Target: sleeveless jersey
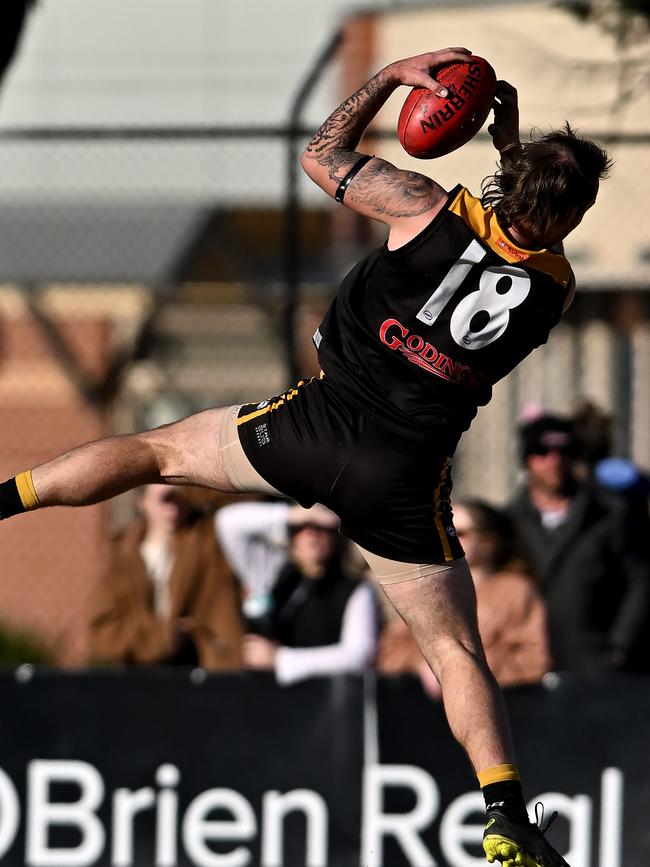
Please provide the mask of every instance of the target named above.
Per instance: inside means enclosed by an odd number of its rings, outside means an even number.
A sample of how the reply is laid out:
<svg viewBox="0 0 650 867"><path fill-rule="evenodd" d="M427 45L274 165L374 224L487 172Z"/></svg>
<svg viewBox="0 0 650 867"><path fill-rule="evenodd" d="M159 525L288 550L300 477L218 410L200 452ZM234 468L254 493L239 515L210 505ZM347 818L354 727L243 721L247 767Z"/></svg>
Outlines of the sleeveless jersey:
<svg viewBox="0 0 650 867"><path fill-rule="evenodd" d="M459 184L450 194L446 205L420 234L398 250L390 251L385 243L348 273L314 337L325 378L348 401L406 435L418 437L436 435L442 447L452 453L462 432L468 428L479 407L490 402L492 387L536 347L546 342L551 328L558 322L574 276L565 256L547 250L529 251L515 245L499 226L495 214Z"/></svg>

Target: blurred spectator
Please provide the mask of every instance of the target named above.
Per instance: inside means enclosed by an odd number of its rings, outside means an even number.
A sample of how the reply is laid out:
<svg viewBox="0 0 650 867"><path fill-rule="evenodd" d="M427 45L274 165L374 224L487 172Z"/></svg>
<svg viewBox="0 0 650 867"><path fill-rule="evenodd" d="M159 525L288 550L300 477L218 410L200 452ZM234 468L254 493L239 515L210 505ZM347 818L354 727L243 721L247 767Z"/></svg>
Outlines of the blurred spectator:
<svg viewBox="0 0 650 867"><path fill-rule="evenodd" d="M479 629L490 667L499 683L503 686L539 681L552 666L547 631L545 606L531 573L512 521L506 513L481 500L471 499L454 504L454 526L463 546L476 588ZM408 630L400 619L387 623L381 637L378 667L386 673L411 672L419 674L426 690L433 698L440 695L439 684L429 669Z"/></svg>
<svg viewBox="0 0 650 867"><path fill-rule="evenodd" d="M311 676L362 671L375 660L377 629L377 606L372 586L349 575L342 562L342 539L339 533L339 518L320 504L308 509L283 503L240 503L222 508L216 518L217 531L223 548L240 578L244 589L244 609L251 629L257 632L246 637L244 648L245 663L249 668L274 671L279 683L288 684Z"/></svg>
<svg viewBox="0 0 650 867"><path fill-rule="evenodd" d="M110 571L97 589L90 628L91 652L97 661L134 664L196 665L211 669L241 668L243 627L237 582L216 543L211 517L194 510L187 501L182 490L164 485L148 485L139 493L138 506L140 516L115 543Z"/></svg>
<svg viewBox="0 0 650 867"><path fill-rule="evenodd" d="M590 672L617 670L649 670L650 660L648 627L650 610L650 562L647 539L642 537L639 524L628 499L599 488L576 472L576 440L571 419L545 415L521 426L522 459L526 470L526 480L510 506L510 512L520 528L529 547L547 604L556 663L561 669Z"/></svg>
<svg viewBox="0 0 650 867"><path fill-rule="evenodd" d="M612 456L612 417L593 402L587 399L578 404L572 416L572 429L576 442L577 471L581 478L592 481L602 488L626 498L629 506L629 519L632 523L633 532L638 533L642 539L650 537L650 517L648 509L648 499L650 495L650 476L630 460L619 456Z"/></svg>
<svg viewBox="0 0 650 867"><path fill-rule="evenodd" d="M591 478L598 463L611 455L612 439L612 417L590 400L584 399L577 404L571 418L572 433L575 441L575 449L576 469L583 472L584 478Z"/></svg>

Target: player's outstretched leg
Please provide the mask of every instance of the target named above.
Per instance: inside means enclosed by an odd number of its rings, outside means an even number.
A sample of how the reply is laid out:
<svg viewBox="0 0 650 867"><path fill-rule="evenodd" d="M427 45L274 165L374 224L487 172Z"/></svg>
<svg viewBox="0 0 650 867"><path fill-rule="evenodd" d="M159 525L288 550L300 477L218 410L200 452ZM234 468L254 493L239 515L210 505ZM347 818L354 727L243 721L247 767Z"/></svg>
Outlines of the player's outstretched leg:
<svg viewBox="0 0 650 867"><path fill-rule="evenodd" d="M227 492L235 491L225 470L219 448L222 423L228 408L203 411L177 422L138 434L109 437L83 445L0 484L0 519L35 508L58 505L81 506L99 502L138 486L149 483L196 484Z"/></svg>
<svg viewBox="0 0 650 867"><path fill-rule="evenodd" d="M488 861L498 860L506 867L568 867L564 859L552 848L537 825L531 824L527 813L515 760L507 713L501 692L487 664L478 630L474 584L465 560L457 560L450 566L430 567L432 571L419 577L383 585L384 591L411 630L424 656L440 684L447 718L453 734L466 751L475 769L486 802L486 827L483 845Z"/></svg>

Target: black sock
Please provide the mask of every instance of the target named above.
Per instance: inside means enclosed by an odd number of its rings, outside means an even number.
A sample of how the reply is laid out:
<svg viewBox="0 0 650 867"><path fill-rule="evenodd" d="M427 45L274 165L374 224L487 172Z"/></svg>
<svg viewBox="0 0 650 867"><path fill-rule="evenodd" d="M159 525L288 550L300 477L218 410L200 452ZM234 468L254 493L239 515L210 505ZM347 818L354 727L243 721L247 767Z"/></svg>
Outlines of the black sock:
<svg viewBox="0 0 650 867"><path fill-rule="evenodd" d="M15 477L0 484L0 520L26 511L17 488Z"/></svg>
<svg viewBox="0 0 650 867"><path fill-rule="evenodd" d="M520 780L503 780L486 785L481 789L485 800L486 808L497 807L515 821L528 823L529 819L526 809Z"/></svg>

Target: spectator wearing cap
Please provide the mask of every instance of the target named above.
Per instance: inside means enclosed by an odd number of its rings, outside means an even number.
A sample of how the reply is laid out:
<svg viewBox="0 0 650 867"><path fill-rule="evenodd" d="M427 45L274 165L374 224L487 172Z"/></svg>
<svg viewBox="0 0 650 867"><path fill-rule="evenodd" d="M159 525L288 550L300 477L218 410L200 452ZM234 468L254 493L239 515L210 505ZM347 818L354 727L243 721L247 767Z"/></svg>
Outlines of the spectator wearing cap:
<svg viewBox="0 0 650 867"><path fill-rule="evenodd" d="M580 478L575 470L576 445L571 420L547 413L524 424L521 429L521 450L526 479L508 508L528 545L547 605L554 655L559 669L586 672L601 672L615 670L650 671L648 628L650 620L650 564L647 545L635 531L636 523L630 516L628 502Z"/></svg>
<svg viewBox="0 0 650 867"><path fill-rule="evenodd" d="M309 509L283 503L246 502L224 507L216 515L217 538L242 583L245 615L251 630L244 640L244 663L251 669L274 671L279 684L289 684L312 676L362 671L374 662L378 629L377 600L371 585L350 575L342 563L343 541L339 533L340 521L334 513L318 504Z"/></svg>

